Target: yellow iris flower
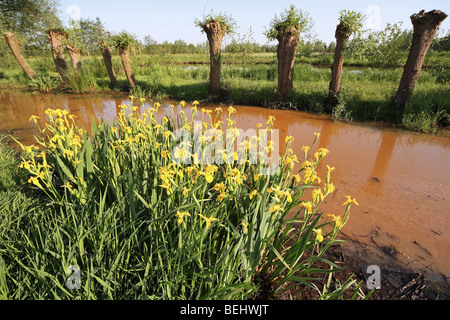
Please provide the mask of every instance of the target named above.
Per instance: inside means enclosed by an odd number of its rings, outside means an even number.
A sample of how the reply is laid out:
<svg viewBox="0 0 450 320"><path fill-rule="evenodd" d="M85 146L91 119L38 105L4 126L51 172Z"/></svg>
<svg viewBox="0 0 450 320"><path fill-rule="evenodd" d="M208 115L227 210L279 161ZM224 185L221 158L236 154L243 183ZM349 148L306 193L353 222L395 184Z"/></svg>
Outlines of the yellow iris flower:
<svg viewBox="0 0 450 320"><path fill-rule="evenodd" d="M176 214L178 225L181 225L183 221L183 218L186 216L191 216L189 212L183 211L184 212L177 211L177 214Z"/></svg>
<svg viewBox="0 0 450 320"><path fill-rule="evenodd" d="M274 116L269 115L268 120L267 119L266 123L268 126L272 125L275 120L276 120Z"/></svg>
<svg viewBox="0 0 450 320"><path fill-rule="evenodd" d="M248 234L248 225L250 224L243 222L242 221L240 225L241 225L243 226L243 230L244 234Z"/></svg>
<svg viewBox="0 0 450 320"><path fill-rule="evenodd" d="M222 182L220 183L216 183L214 187L212 188L216 191L226 192L225 191L226 187L224 183Z"/></svg>
<svg viewBox="0 0 450 320"><path fill-rule="evenodd" d="M201 214L198 215L205 220L206 224L206 229L207 229L211 226L211 222L214 221L218 221L218 219L213 217L210 217L208 218Z"/></svg>
<svg viewBox="0 0 450 320"><path fill-rule="evenodd" d="M326 193L329 194L334 192L335 188L334 184L332 183L330 183L327 188Z"/></svg>
<svg viewBox="0 0 450 320"><path fill-rule="evenodd" d="M72 190L73 186L69 183L71 182L68 182L62 186L61 187L67 188L69 191Z"/></svg>
<svg viewBox="0 0 450 320"><path fill-rule="evenodd" d="M249 194L249 198L252 199L253 199L254 196L259 196L260 198L260 194L256 191L258 190L254 190Z"/></svg>
<svg viewBox="0 0 450 320"><path fill-rule="evenodd" d="M323 232L322 229L313 229L313 231L314 231L316 235L316 239L318 242L322 242L324 238L323 236Z"/></svg>
<svg viewBox="0 0 450 320"><path fill-rule="evenodd" d="M356 200L357 199L353 199L349 196L346 196L347 199L345 203L343 203L343 205L347 205L351 203L353 203L357 205L358 207L359 205Z"/></svg>
<svg viewBox="0 0 450 320"><path fill-rule="evenodd" d="M324 196L321 189L314 189L312 192L312 196L314 201L316 201L320 198L321 202L322 200L323 202Z"/></svg>
<svg viewBox="0 0 450 320"><path fill-rule="evenodd" d="M269 210L272 214L276 214L280 212L281 210L281 212L284 211L282 207L280 205L276 204L277 205L272 205L269 209Z"/></svg>
<svg viewBox="0 0 450 320"><path fill-rule="evenodd" d="M342 225L342 220L340 216L336 216L333 214L328 214L328 216L332 218L332 219L335 223L336 226L339 227Z"/></svg>
<svg viewBox="0 0 450 320"><path fill-rule="evenodd" d="M308 214L312 214L313 212L312 203L309 201L305 201L307 202L303 202L298 206L305 208Z"/></svg>

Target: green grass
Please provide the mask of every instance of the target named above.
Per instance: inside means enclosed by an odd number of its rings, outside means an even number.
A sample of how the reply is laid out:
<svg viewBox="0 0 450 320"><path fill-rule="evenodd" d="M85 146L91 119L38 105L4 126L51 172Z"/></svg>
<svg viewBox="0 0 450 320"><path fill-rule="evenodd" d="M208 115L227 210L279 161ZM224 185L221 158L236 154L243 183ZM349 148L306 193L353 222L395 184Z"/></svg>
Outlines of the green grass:
<svg viewBox="0 0 450 320"><path fill-rule="evenodd" d="M441 66L448 66L450 61L450 52L446 51L438 52L430 50L427 54L422 68L429 69ZM333 62L333 54L327 53L326 55L315 53L309 56L304 55L300 53L297 57L296 63L303 63L315 65L331 65ZM372 61L371 56L351 56L344 53L344 66L349 67L367 67L378 68L382 66ZM396 60L397 62L393 65L384 66L389 69L396 68L401 68L406 62L408 56L408 52L402 52Z"/></svg>
<svg viewBox="0 0 450 320"><path fill-rule="evenodd" d="M9 190L14 188L18 183L19 179L18 166L19 162L18 161L17 156L13 150L6 144L7 140L11 140L7 136L0 134L0 188L0 192Z"/></svg>

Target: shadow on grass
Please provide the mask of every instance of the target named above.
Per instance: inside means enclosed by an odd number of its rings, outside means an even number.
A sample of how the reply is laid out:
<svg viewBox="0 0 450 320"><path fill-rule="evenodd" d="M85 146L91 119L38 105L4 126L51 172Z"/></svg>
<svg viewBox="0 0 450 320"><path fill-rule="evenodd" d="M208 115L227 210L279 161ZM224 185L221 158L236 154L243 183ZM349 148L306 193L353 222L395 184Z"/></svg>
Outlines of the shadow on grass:
<svg viewBox="0 0 450 320"><path fill-rule="evenodd" d="M336 119L351 121L373 121L388 122L411 130L428 132L440 127L450 126L450 89L428 90L416 90L404 111L399 109L388 95L381 95L377 98L350 92L342 92L338 102L332 112L332 116ZM256 85L243 81L223 81L226 88L225 94L214 102L221 104L259 106L269 108L279 108L277 97L277 83L260 81ZM150 79L138 81L139 90L154 99L171 99L181 101L208 100L209 90L209 81L182 83L172 82L168 84L159 83L155 84ZM293 93L288 97L286 107L290 109L321 114L328 114L325 101L327 94L327 89L308 89L304 91L295 87ZM98 82L98 86L116 91L130 93L130 88L126 80L119 80L112 89L109 82L105 79Z"/></svg>
<svg viewBox="0 0 450 320"><path fill-rule="evenodd" d="M406 104L404 113L402 117L402 125L411 130L429 132L436 132L439 127L446 127L450 126L450 89L441 89L437 90L419 91L414 94L409 102Z"/></svg>
<svg viewBox="0 0 450 320"><path fill-rule="evenodd" d="M148 81L144 81L140 80L142 81L137 81L138 86L144 91L147 92L149 97L157 99L170 99L191 101L198 100L206 99L208 95L209 82L204 82L185 84L172 84L168 85L164 84L153 84Z"/></svg>
<svg viewBox="0 0 450 320"><path fill-rule="evenodd" d="M335 116L339 113L349 120L362 121L385 121L393 123L398 123L401 119L403 111L396 107L392 100L372 99L357 99L350 97L339 102L334 111Z"/></svg>

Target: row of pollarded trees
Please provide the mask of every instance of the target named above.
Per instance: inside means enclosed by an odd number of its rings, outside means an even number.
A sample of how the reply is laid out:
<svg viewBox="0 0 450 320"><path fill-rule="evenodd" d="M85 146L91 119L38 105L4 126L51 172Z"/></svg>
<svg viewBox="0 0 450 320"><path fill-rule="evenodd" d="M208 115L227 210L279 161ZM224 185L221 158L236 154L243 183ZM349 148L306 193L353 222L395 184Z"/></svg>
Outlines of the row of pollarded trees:
<svg viewBox="0 0 450 320"><path fill-rule="evenodd" d="M278 41L277 51L278 67L278 98L280 105L284 105L293 88L293 73L296 54L300 33L306 31L311 25L311 21L307 13L301 11L291 5L289 10L285 10L280 17L275 16L265 34L269 39ZM396 96L396 102L402 109L411 96L420 73L424 59L440 24L448 16L440 11L435 10L428 12L422 11L411 16L414 31L410 51ZM233 19L223 14L213 15L212 13L201 20L196 19L195 23L206 33L210 48L210 61L209 92L211 99L220 96L224 91L221 85L220 77L221 73L221 47L223 37L235 28L235 23ZM362 27L363 16L358 12L342 10L340 16L339 23L335 31L336 43L332 73L327 99L327 104L331 111L336 104L339 93L344 58L343 52L347 42L351 35ZM72 60L74 70L81 70L81 50L72 39L64 29L52 29L47 32L52 46L52 53L56 68L62 81L66 81L68 70L64 55L64 47L66 47ZM133 88L136 82L131 65L129 49L134 40L132 36L123 31L112 38L112 45L118 50L129 85ZM31 78L37 76L20 53L20 48L16 37L12 34L3 35L14 55L26 74ZM116 78L111 59L111 50L108 44L103 40L99 45L112 84L116 83Z"/></svg>
<svg viewBox="0 0 450 320"><path fill-rule="evenodd" d="M81 71L82 67L81 62L81 58L82 50L69 39L67 39L67 33L58 29L48 30L49 38L51 42L53 56L56 68L63 82L66 78L68 73L68 69L64 57L64 44L71 58L73 67L75 71ZM129 48L131 44L134 40L132 36L125 32L122 32L112 38L113 45L117 50L121 58L126 77L131 88L137 84L132 70ZM117 80L113 66L111 53L112 51L109 45L106 41L101 41L98 45L102 54L109 78L112 86L114 86Z"/></svg>
<svg viewBox="0 0 450 320"><path fill-rule="evenodd" d="M52 55L55 63L56 69L62 81L66 80L68 73L68 68L65 60L64 53L65 48L64 43L67 37L67 33L62 29L53 29L47 31L48 38L50 41L52 49ZM12 33L6 33L3 37L10 48L14 56L25 73L30 78L34 78L38 75L36 73L27 62L21 53L19 42L16 35ZM75 69L81 68L81 51L69 43L66 43L68 51L71 57Z"/></svg>
<svg viewBox="0 0 450 320"><path fill-rule="evenodd" d="M81 56L82 50L72 42L68 40L68 33L62 28L47 30L47 34L52 48L52 56L58 73L62 82L66 80L69 74L69 70L64 55L66 47L71 59L74 70L79 71L82 69L81 60ZM30 78L34 78L37 76L35 72L27 62L21 53L19 42L16 35L13 33L6 33L3 37L10 48L14 56L25 73Z"/></svg>
<svg viewBox="0 0 450 320"><path fill-rule="evenodd" d="M53 29L48 31L49 37L51 41L53 56L58 73L60 74L61 80L65 79L65 75L68 71L64 59L64 44L71 58L74 70L81 71L81 55L82 51L71 41L66 38L67 34L58 30ZM123 31L122 32L112 37L112 44L117 50L121 58L125 74L129 84L132 88L136 86L136 82L131 65L130 53L129 49L134 40L133 36ZM113 67L111 55L112 51L107 41L102 41L98 43L110 81L112 86L114 86L117 80L115 72Z"/></svg>
<svg viewBox="0 0 450 320"><path fill-rule="evenodd" d="M301 31L305 32L311 26L308 14L291 5L289 10L285 10L280 17L275 16L265 34L269 40L277 40L278 80L278 100L280 105L284 105L293 88L293 73L297 48ZM444 12L437 10L426 12L422 10L420 13L411 16L414 31L410 51L396 96L395 101L399 107L403 108L410 98L416 84L425 58L440 24L447 16ZM343 68L344 57L343 53L350 36L361 28L364 17L358 12L342 10L335 33L336 43L332 73L326 103L330 110L334 109L338 99ZM207 34L210 47L210 96L214 97L221 94L224 90L220 84L220 75L221 47L222 39L234 24L232 19L220 14L215 16L211 15L205 17L202 21L196 20L196 24Z"/></svg>
<svg viewBox="0 0 450 320"><path fill-rule="evenodd" d="M407 61L404 67L404 71L395 98L395 102L402 110L410 99L420 74L425 57L431 45L437 30L442 21L446 19L447 15L443 12L438 10L433 10L429 12L422 10L417 14L413 14L410 18L413 25L413 37ZM336 42L336 46L332 68L332 77L330 84L327 100L328 106L332 109L336 104L339 93L344 59L343 51L348 40L353 33L362 27L362 15L356 12L343 10L341 13L340 20L335 32Z"/></svg>
<svg viewBox="0 0 450 320"><path fill-rule="evenodd" d="M49 40L51 45L52 55L56 69L62 83L66 82L70 74L68 66L65 57L65 52L66 48L71 60L74 72L82 72L82 59L83 47L77 39L76 29L71 29L67 30L62 28L55 28L46 31ZM122 60L125 73L128 81L131 87L135 87L136 81L131 66L129 48L134 39L132 36L125 32L122 32L112 38L113 45L117 50ZM36 73L28 63L21 53L19 41L14 33L6 33L3 37L7 43L19 64L27 76L32 79L36 77ZM106 41L102 41L98 45L102 54L107 71L112 85L116 84L116 77L112 63L111 50L109 45Z"/></svg>

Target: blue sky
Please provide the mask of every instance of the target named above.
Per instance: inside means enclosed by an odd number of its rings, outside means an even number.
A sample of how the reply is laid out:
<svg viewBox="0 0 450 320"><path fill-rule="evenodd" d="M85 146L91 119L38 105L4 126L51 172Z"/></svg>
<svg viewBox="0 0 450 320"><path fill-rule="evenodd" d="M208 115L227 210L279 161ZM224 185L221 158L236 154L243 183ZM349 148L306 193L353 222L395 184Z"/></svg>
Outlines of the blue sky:
<svg viewBox="0 0 450 320"><path fill-rule="evenodd" d="M267 43L266 39L262 33L275 15L282 12L292 4L298 8L308 12L314 22L314 31L318 39L329 42L334 40L334 33L340 10L344 9L358 11L366 15L368 19L365 26L375 30L384 28L387 23L403 22L403 29L412 28L409 16L423 9L427 11L435 9L443 11L450 15L450 0L368 0L350 1L346 0L336 1L328 0L324 1L314 0L303 1L297 0L205 0L167 0L163 1L147 0L61 0L61 12L64 19L71 17L93 18L100 17L110 31L118 32L124 29L132 33L142 40L147 34L160 43L166 40L172 42L178 39L195 44L204 42L206 38L194 24L194 18L200 18L211 11L227 13L235 19L238 27L237 32L245 35L251 26L253 33L253 38L260 43ZM441 25L441 29L447 32L450 28L450 16Z"/></svg>

